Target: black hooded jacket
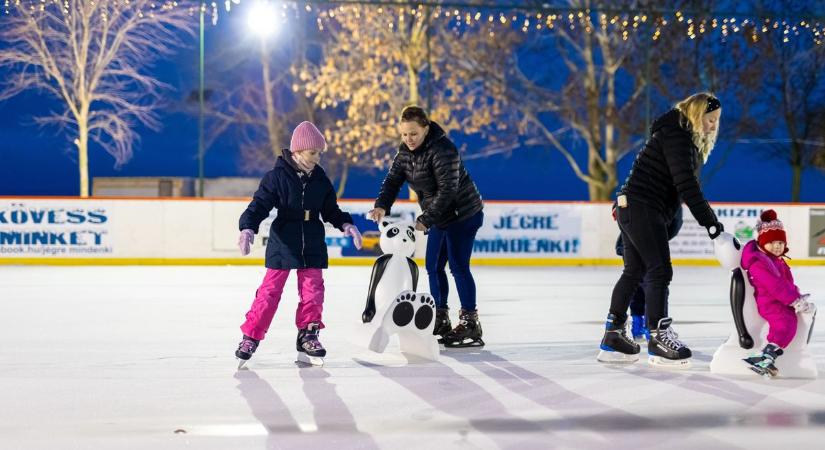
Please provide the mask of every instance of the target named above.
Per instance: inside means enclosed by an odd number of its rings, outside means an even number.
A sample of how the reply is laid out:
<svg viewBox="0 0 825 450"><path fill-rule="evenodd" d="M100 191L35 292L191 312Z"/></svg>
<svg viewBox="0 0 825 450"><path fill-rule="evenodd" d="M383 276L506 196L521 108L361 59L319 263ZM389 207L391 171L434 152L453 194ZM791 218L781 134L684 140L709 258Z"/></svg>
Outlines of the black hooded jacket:
<svg viewBox="0 0 825 450"><path fill-rule="evenodd" d="M483 209L483 205L480 193L463 165L457 149L440 126L434 122L430 122L428 133L421 145L412 151L402 142L384 181L374 206L389 212L405 180L417 194L422 214L417 220L427 227L434 226L443 228L452 223L467 219Z"/></svg>
<svg viewBox="0 0 825 450"><path fill-rule="evenodd" d="M690 132L681 125L687 121L679 111L674 109L655 120L651 127L651 136L643 149L638 155L621 190L628 198L628 202L638 202L649 206L663 213L669 221L683 202L688 206L695 219L705 228L717 224L717 217L703 195L698 178L703 163L701 155L692 140Z"/></svg>

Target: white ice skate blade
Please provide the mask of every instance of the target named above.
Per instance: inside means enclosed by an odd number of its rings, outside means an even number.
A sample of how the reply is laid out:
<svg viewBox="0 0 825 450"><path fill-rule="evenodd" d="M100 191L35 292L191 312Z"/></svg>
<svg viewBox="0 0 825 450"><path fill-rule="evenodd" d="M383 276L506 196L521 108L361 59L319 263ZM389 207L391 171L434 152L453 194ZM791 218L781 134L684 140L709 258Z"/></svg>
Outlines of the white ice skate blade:
<svg viewBox="0 0 825 450"><path fill-rule="evenodd" d="M690 359L672 360L664 358L659 356L649 355L648 360L649 365L653 367L670 370L682 370L689 369L692 365Z"/></svg>
<svg viewBox="0 0 825 450"><path fill-rule="evenodd" d="M626 354L616 351L612 351L600 350L596 360L603 363L615 363L624 364L635 363L639 358L639 354Z"/></svg>
<svg viewBox="0 0 825 450"><path fill-rule="evenodd" d="M244 360L239 358L235 358L238 360L238 364L237 369L240 370L245 369L245 365L248 361L249 360Z"/></svg>
<svg viewBox="0 0 825 450"><path fill-rule="evenodd" d="M310 356L303 352L298 352L296 359L296 362L308 365L320 367L324 365L324 361L323 357L316 357Z"/></svg>

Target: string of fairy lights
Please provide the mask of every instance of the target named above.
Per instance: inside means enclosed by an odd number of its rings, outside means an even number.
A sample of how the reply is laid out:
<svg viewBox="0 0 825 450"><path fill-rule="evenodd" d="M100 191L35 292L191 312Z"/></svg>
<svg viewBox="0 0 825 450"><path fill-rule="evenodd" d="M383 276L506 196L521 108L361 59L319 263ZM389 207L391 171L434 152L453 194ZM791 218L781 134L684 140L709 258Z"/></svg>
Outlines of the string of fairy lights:
<svg viewBox="0 0 825 450"><path fill-rule="evenodd" d="M274 1L279 6L281 18L287 20L300 14L315 14L319 30L323 30L340 14L372 10L378 14L387 16L386 25L392 29L407 21L445 19L450 26L459 31L463 28L480 26L517 28L526 33L563 28L572 31L579 29L590 34L598 29L617 31L625 41L634 33L646 33L654 41L661 37L665 28L677 24L683 26L686 38L695 39L705 34L717 33L723 41L732 35L740 34L755 42L770 33L781 33L783 43L807 34L817 46L825 43L825 20L820 17L760 17L755 15L708 12L701 13L677 10L669 11L660 9L624 11L606 8L588 9L543 5L505 4L498 2L485 4L441 1L408 2L399 0L336 0L291 1ZM230 13L242 0L225 0L221 2L215 1L195 2L159 1L146 4L151 9L186 7L193 16L202 11L210 16L212 23L216 25L221 14ZM49 4L59 5L65 10L71 6L68 0L4 0L4 12L9 15L13 8L43 9ZM247 2L267 0L243 0Z"/></svg>

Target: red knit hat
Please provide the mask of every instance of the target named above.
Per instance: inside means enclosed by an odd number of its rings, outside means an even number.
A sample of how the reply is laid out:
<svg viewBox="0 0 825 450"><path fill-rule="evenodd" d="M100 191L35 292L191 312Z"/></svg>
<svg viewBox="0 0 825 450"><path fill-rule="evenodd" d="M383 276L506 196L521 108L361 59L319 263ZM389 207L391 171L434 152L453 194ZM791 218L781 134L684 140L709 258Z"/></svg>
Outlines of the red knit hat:
<svg viewBox="0 0 825 450"><path fill-rule="evenodd" d="M758 233L758 243L761 249L768 243L775 241L781 241L787 243L786 234L782 222L778 220L776 212L771 209L769 209L762 212L760 216L760 221L757 222L756 229Z"/></svg>
<svg viewBox="0 0 825 450"><path fill-rule="evenodd" d="M324 137L314 124L305 120L295 128L292 134L290 145L290 151L294 153L307 150L326 150L326 141Z"/></svg>

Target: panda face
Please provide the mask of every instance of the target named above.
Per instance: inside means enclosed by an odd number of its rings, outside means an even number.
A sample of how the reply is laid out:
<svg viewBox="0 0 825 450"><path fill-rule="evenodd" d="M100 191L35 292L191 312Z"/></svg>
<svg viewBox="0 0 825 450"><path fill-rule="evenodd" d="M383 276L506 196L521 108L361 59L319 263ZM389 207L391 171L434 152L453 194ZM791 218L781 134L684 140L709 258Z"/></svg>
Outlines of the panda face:
<svg viewBox="0 0 825 450"><path fill-rule="evenodd" d="M411 257L415 251L415 233L414 227L411 222L407 221L395 222L382 221L379 225L379 229L381 233L379 244L384 254L399 254L404 256Z"/></svg>
<svg viewBox="0 0 825 450"><path fill-rule="evenodd" d="M389 238L393 238L398 235L399 231L398 227L393 226L387 231L387 235Z"/></svg>

